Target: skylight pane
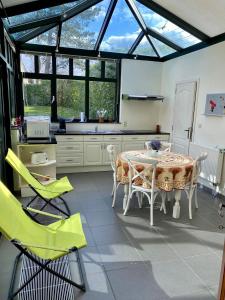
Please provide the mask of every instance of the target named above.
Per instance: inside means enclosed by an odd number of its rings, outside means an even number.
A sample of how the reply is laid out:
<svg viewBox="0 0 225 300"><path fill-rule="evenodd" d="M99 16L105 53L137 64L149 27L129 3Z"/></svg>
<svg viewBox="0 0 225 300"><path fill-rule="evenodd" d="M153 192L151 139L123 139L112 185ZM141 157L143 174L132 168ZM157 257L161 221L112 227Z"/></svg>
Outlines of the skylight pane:
<svg viewBox="0 0 225 300"><path fill-rule="evenodd" d="M55 27L39 35L33 39L28 41L27 43L32 44L46 45L51 46L56 46L56 42L58 30L58 27Z"/></svg>
<svg viewBox="0 0 225 300"><path fill-rule="evenodd" d="M154 30L175 43L176 44L183 48L185 48L201 42L201 40L200 40L189 33L185 31L176 25L165 18L156 13L150 9L146 7L137 1L135 1L136 4L146 23L148 27Z"/></svg>
<svg viewBox="0 0 225 300"><path fill-rule="evenodd" d="M140 33L140 29L138 24L132 14L129 8L124 0L118 1L114 12L100 47L100 51L116 52L123 53L127 53L136 39L139 33Z"/></svg>
<svg viewBox="0 0 225 300"><path fill-rule="evenodd" d="M154 38L150 37L160 56L161 57L171 54L175 52L177 51L175 50L174 49L170 47L158 40Z"/></svg>
<svg viewBox="0 0 225 300"><path fill-rule="evenodd" d="M80 0L78 1L77 1L60 5L48 8L42 9L35 11L18 15L10 17L9 16L9 20L8 24L12 26L16 25L30 22L46 18L55 16L56 15L62 14L69 9L78 5L81 0ZM7 19L4 20L7 21Z"/></svg>
<svg viewBox="0 0 225 300"><path fill-rule="evenodd" d="M91 7L80 14L70 19L62 24L61 41L60 46L63 47L75 48L84 49L93 49L97 39L100 30L106 13L110 2L110 0L104 0L98 4Z"/></svg>
<svg viewBox="0 0 225 300"><path fill-rule="evenodd" d="M151 56L155 56L153 57L157 56L154 50L147 39L146 36L144 36L141 41L137 48L135 50L133 54L138 55Z"/></svg>

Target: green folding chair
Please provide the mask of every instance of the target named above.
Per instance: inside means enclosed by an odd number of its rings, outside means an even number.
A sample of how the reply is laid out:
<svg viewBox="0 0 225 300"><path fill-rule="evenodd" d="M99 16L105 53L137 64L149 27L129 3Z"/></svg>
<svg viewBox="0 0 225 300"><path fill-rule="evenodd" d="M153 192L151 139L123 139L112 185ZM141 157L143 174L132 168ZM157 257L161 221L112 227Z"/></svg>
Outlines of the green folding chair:
<svg viewBox="0 0 225 300"><path fill-rule="evenodd" d="M30 206L33 201L38 197L39 197L45 201L45 204L40 208L41 212L48 204L67 216L72 215L66 202L62 197L62 195L73 190L73 186L70 183L67 177L64 177L58 180L56 180L48 184L43 184L37 180L34 176L47 177L36 173L31 173L28 169L21 161L11 149L8 149L7 155L5 159L16 172L27 182L29 186L37 195L26 205ZM66 212L52 203L52 199L53 200L57 198L62 200L66 208L67 212Z"/></svg>
<svg viewBox="0 0 225 300"><path fill-rule="evenodd" d="M0 231L9 241L13 243L20 252L16 259L10 287L8 299L12 299L26 287L38 274L44 270L52 274L66 282L84 291L85 291L84 277L83 276L78 250L79 249L87 245L86 239L84 234L79 212L65 219L61 216L55 215L29 208L24 208L21 204L11 193L4 184L0 180ZM76 253L80 273L81 283L77 283L57 272L49 266L50 263L72 252ZM14 290L14 284L17 266L22 253L39 266L39 267L30 278L15 291ZM47 226L41 225L34 221L25 213L24 209L30 211L50 216L59 220Z"/></svg>

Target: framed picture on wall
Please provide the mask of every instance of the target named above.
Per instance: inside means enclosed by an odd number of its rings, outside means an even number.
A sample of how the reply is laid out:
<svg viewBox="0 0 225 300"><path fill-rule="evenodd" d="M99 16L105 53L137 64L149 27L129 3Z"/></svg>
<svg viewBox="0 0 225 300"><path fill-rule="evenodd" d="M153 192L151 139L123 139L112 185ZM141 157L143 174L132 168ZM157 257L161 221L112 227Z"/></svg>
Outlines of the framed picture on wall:
<svg viewBox="0 0 225 300"><path fill-rule="evenodd" d="M205 111L205 115L218 116L224 116L225 114L225 93L217 93L215 94L207 94L206 99Z"/></svg>

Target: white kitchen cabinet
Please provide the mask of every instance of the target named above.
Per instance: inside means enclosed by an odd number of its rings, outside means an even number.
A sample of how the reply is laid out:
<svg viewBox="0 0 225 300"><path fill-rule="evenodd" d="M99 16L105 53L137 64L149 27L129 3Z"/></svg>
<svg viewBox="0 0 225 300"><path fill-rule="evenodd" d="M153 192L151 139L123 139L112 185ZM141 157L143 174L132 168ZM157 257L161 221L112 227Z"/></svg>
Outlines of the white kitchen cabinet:
<svg viewBox="0 0 225 300"><path fill-rule="evenodd" d="M102 165L102 159L103 143L101 142L84 142L84 166L93 166Z"/></svg>
<svg viewBox="0 0 225 300"><path fill-rule="evenodd" d="M140 150L143 150L145 145L145 142L144 141L140 141L138 142L123 142L122 149L122 151Z"/></svg>

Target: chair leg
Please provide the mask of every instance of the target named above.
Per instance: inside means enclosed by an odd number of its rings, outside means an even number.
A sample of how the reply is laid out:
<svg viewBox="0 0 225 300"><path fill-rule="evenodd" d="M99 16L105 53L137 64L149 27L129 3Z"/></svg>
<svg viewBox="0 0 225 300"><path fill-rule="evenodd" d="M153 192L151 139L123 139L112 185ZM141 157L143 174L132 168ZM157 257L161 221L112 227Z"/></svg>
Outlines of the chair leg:
<svg viewBox="0 0 225 300"><path fill-rule="evenodd" d="M153 216L154 210L154 206L153 208L154 202L154 201L153 197L150 197L147 193L146 195L149 201L150 207L150 226L153 226L154 224Z"/></svg>
<svg viewBox="0 0 225 300"><path fill-rule="evenodd" d="M162 211L163 209L165 215L167 213L166 208L166 201L167 193L163 191L164 192L161 192L162 203L161 204L160 211Z"/></svg>
<svg viewBox="0 0 225 300"><path fill-rule="evenodd" d="M189 198L188 196L189 202L189 219L192 219L192 201L194 189L190 189L189 194Z"/></svg>
<svg viewBox="0 0 225 300"><path fill-rule="evenodd" d="M125 210L124 211L124 215L126 215L130 204L130 202L135 191L132 191L131 194L130 193L128 199Z"/></svg>
<svg viewBox="0 0 225 300"><path fill-rule="evenodd" d="M194 194L195 200L195 207L198 209L199 206L198 205L197 192L197 185L196 185L194 193L195 195Z"/></svg>
<svg viewBox="0 0 225 300"><path fill-rule="evenodd" d="M143 202L143 193L139 192L137 192L137 195L139 208L142 208Z"/></svg>
<svg viewBox="0 0 225 300"><path fill-rule="evenodd" d="M67 211L68 215L71 215L71 212L66 201L60 196L57 198L61 199L61 200L63 203Z"/></svg>
<svg viewBox="0 0 225 300"><path fill-rule="evenodd" d="M117 190L120 184L121 183L116 184L118 183L114 182L113 191L114 191L113 196L112 206L114 209L115 205L116 197Z"/></svg>

